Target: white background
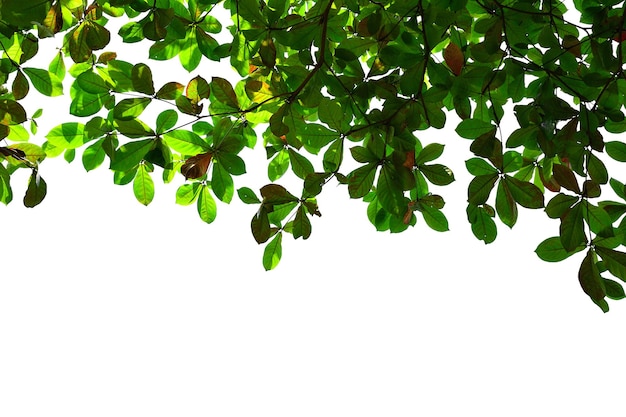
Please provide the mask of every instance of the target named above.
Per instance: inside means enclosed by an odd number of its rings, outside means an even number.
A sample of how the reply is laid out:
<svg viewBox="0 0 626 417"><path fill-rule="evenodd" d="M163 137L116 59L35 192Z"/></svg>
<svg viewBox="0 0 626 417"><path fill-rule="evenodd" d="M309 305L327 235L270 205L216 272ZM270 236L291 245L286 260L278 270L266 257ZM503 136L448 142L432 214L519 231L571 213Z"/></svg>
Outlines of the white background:
<svg viewBox="0 0 626 417"><path fill-rule="evenodd" d="M134 200L131 186L117 187L105 167L86 175L79 160L68 166L61 158L45 161L40 171L48 183L48 197L40 206L29 210L20 205L27 175L14 178L15 202L2 210L2 269L0 273L0 415L4 417L61 415L76 416L434 416L623 415L624 345L625 302L611 302L611 313L603 314L581 290L576 276L583 252L560 264L542 263L532 251L541 240L558 233L558 221L547 221L543 211L521 211L519 224L511 231L500 225L497 243L487 246L473 238L465 217L467 177L463 164L469 143L448 131L421 134L425 144L436 141L448 144L442 160L452 168L458 179L453 185L435 190L445 196L451 231L440 235L422 224L398 236L375 232L365 216L366 204L348 199L346 188L329 185L319 199L322 217L313 219L313 234L308 241L284 239L283 261L275 271L264 272L261 264L262 248L255 243L248 226L255 209L236 200L229 206L218 204L218 220L210 226L200 221L194 208L174 205L175 184L158 188L155 200L147 209ZM262 149L247 161L250 174L236 180L236 187L266 184ZM65 118L66 110L56 101L45 106L44 118L52 119L39 137ZM202 72L208 80L213 71Z"/></svg>

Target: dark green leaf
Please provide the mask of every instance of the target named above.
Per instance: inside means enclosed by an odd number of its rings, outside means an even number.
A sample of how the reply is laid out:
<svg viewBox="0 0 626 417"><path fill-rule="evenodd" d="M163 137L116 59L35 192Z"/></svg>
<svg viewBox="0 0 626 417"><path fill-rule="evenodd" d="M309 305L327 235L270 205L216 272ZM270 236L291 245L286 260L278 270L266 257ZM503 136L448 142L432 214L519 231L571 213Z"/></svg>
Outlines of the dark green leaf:
<svg viewBox="0 0 626 417"><path fill-rule="evenodd" d="M306 212L303 205L299 205L296 215L293 222L293 230L292 232L295 239L301 237L305 240L309 238L312 229L310 221Z"/></svg>
<svg viewBox="0 0 626 417"><path fill-rule="evenodd" d="M580 245L584 245L587 241L584 228L584 223L582 202L578 202L562 216L560 227L560 236L561 242L565 250L569 252L573 251Z"/></svg>
<svg viewBox="0 0 626 417"><path fill-rule="evenodd" d="M47 191L47 185L43 178L39 174L37 170L33 170L28 182L28 186L23 200L24 206L31 208L36 206L42 202L46 195Z"/></svg>
<svg viewBox="0 0 626 417"><path fill-rule="evenodd" d="M358 168L350 173L349 176L348 190L351 198L362 198L372 189L378 165L373 163L371 163Z"/></svg>
<svg viewBox="0 0 626 417"><path fill-rule="evenodd" d="M487 201L492 190L498 178L498 174L489 174L487 175L480 175L474 178L470 183L468 187L468 202L472 205L478 206L483 204Z"/></svg>
<svg viewBox="0 0 626 417"><path fill-rule="evenodd" d="M595 255L592 249L589 249L580 267L578 275L580 284L586 294L589 295L592 300L602 300L606 295L601 277L595 262Z"/></svg>
<svg viewBox="0 0 626 417"><path fill-rule="evenodd" d="M506 175L504 179L507 183L511 194L517 203L524 207L534 209L544 207L544 198L543 194L539 188L533 184L519 180L516 178Z"/></svg>

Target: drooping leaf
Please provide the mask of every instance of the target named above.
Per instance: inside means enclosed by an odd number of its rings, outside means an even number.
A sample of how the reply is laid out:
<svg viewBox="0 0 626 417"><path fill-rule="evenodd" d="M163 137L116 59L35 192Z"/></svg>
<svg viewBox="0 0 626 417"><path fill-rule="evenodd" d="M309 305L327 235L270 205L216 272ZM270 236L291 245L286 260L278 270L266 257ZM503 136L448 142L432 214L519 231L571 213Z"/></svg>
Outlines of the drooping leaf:
<svg viewBox="0 0 626 417"><path fill-rule="evenodd" d="M146 166L146 164L140 164L135 177L133 181L133 191L136 198L140 203L147 206L151 203L154 197L155 190L154 187L154 183Z"/></svg>
<svg viewBox="0 0 626 417"><path fill-rule="evenodd" d="M207 223L211 223L215 220L217 213L217 206L208 186L207 185L203 185L200 190L200 192L197 201L197 209L199 216L203 221Z"/></svg>
<svg viewBox="0 0 626 417"><path fill-rule="evenodd" d="M264 250L263 259L263 263L264 269L268 271L273 269L277 266L281 259L282 255L282 233L277 233L274 237L266 246Z"/></svg>
<svg viewBox="0 0 626 417"><path fill-rule="evenodd" d="M36 206L42 202L45 197L47 193L47 185L43 178L39 174L38 170L33 170L28 182L28 186L23 200L24 206L31 208Z"/></svg>
<svg viewBox="0 0 626 417"><path fill-rule="evenodd" d="M586 294L595 301L602 300L606 295L602 279L595 262L595 255L592 249L589 249L584 259L581 264L578 275L580 284Z"/></svg>

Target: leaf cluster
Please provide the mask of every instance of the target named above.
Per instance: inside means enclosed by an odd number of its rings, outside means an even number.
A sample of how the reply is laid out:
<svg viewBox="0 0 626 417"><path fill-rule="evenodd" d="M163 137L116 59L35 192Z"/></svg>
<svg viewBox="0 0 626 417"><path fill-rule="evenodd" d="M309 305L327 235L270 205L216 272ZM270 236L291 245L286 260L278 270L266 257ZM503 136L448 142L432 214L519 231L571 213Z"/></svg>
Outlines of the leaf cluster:
<svg viewBox="0 0 626 417"><path fill-rule="evenodd" d="M72 162L78 149L87 172L107 164L117 185L131 184L138 202L148 206L155 196L154 177L158 169L167 184L180 173L187 181L176 190L176 203L196 206L200 218L208 224L217 218L217 200L230 204L236 192L240 200L258 208L250 223L254 239L265 246L263 266L270 270L280 262L284 234L306 240L311 234L313 217L321 215L316 198L331 180L346 186L349 197L365 201L368 220L379 231L401 232L421 221L437 232L449 230L440 188L456 180L450 168L440 162L445 146L459 146L464 142L422 143L420 131L443 128L450 119L473 154L464 167L472 177L467 188L467 219L476 238L488 244L496 240L498 223L514 228L521 208L540 209L559 223L559 234L540 243L536 251L540 258L555 263L584 250L578 278L584 292L606 312L607 300L626 297L620 282L626 280L626 254L618 249L626 244L626 192L623 180L612 177L607 162L626 162L626 145L621 139L606 140L607 135L626 132L624 57L626 8L622 2L603 0L574 1L574 9L563 1L489 0L320 0L45 0L30 2L9 0L0 5L0 137L6 144L0 148L0 202L12 201L11 174L21 167L32 171L23 204L31 207L41 202L47 191L38 166L47 157L62 156ZM31 94L70 96L68 118L49 131L40 145L32 142L42 110L29 113L24 105ZM187 72L210 67L209 61L228 60L235 71L233 80L200 76L154 84L157 61L176 59ZM256 192L247 186L235 187L235 178L247 172L242 150L264 146L269 183ZM128 62L107 48L114 36L149 53L146 62ZM45 68L33 63L46 37L57 43L58 52ZM301 190L293 193L278 183L287 177L300 183ZM606 190L614 193L619 201L599 199ZM111 33L112 19L123 20L117 33ZM157 115L155 121L146 121L147 109Z"/></svg>

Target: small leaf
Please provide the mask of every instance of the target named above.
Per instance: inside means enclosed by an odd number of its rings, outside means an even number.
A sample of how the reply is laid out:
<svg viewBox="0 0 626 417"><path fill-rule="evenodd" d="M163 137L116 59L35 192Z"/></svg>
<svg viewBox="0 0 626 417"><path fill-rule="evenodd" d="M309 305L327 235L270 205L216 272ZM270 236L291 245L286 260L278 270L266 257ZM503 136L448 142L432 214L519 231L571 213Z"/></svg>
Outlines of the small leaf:
<svg viewBox="0 0 626 417"><path fill-rule="evenodd" d="M454 181L454 176L451 170L447 167L443 165L439 164L433 164L431 165L420 165L418 168L423 175L433 184L442 186L450 184Z"/></svg>
<svg viewBox="0 0 626 417"><path fill-rule="evenodd" d="M210 151L205 153L202 153L189 158L185 162L181 167L181 174L187 179L197 179L203 177L207 172L213 155Z"/></svg>
<svg viewBox="0 0 626 417"><path fill-rule="evenodd" d="M419 210L422 214L425 221L428 226L433 230L441 232L448 231L449 229L447 218L441 210L431 207L427 205L420 205Z"/></svg>
<svg viewBox="0 0 626 417"><path fill-rule="evenodd" d="M176 195L176 204L186 206L192 204L198 198L201 187L199 182L194 182L181 185L177 190Z"/></svg>
<svg viewBox="0 0 626 417"><path fill-rule="evenodd" d="M242 187L237 190L237 193L241 201L246 204L260 204L261 202L252 189L251 189L247 187Z"/></svg>

